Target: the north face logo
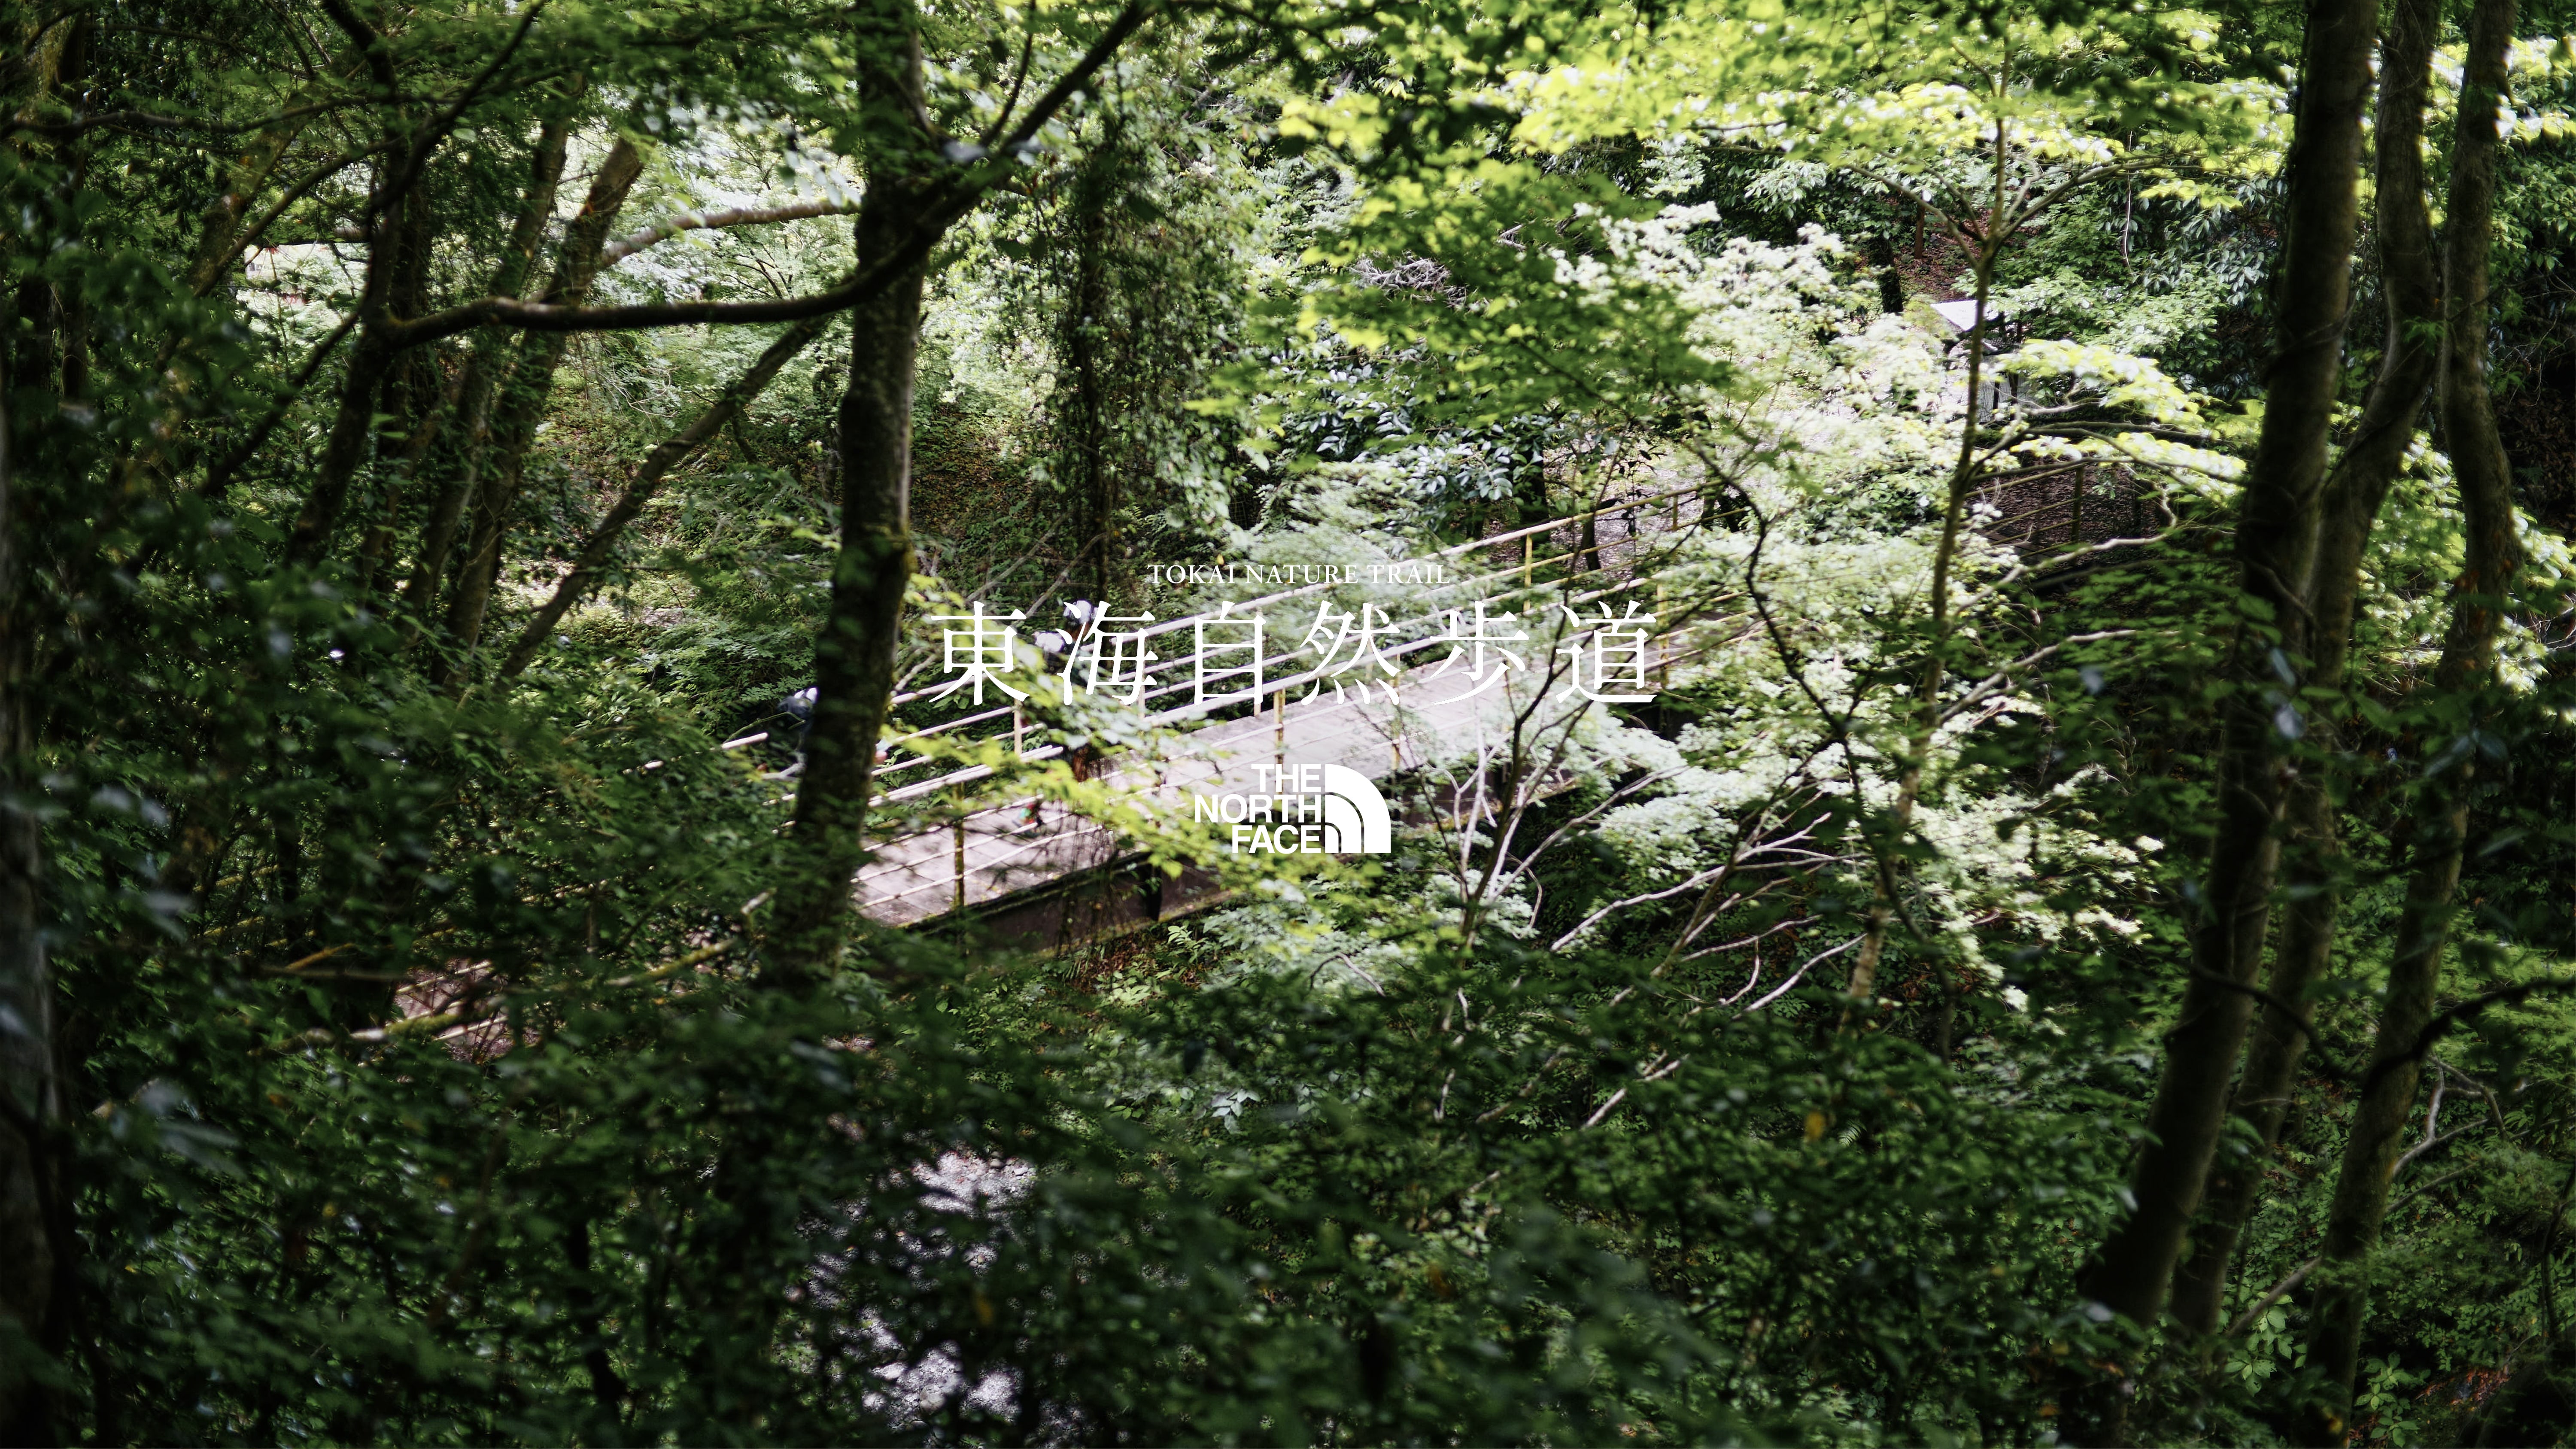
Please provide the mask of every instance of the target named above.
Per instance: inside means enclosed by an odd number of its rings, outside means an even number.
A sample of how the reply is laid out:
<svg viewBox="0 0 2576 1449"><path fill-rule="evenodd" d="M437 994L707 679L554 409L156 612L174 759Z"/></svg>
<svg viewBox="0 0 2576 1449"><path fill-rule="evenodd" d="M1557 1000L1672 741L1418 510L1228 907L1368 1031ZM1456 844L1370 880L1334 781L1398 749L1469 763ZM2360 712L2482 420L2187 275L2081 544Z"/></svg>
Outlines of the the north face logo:
<svg viewBox="0 0 2576 1449"><path fill-rule="evenodd" d="M1377 854L1392 851L1390 810L1373 782L1356 770L1339 764L1292 763L1255 765L1256 789L1248 793L1194 794L1192 820L1228 826L1229 852L1242 854L1279 853Z"/></svg>

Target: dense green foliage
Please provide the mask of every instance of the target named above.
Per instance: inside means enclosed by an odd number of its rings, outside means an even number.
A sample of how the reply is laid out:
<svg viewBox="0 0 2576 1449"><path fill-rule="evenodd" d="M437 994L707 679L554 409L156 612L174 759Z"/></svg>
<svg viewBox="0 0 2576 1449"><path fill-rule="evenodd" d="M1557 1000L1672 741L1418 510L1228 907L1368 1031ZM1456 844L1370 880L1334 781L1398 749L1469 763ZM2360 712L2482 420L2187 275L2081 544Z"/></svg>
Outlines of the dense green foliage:
<svg viewBox="0 0 2576 1449"><path fill-rule="evenodd" d="M2433 407L2367 537L2347 671L2319 684L2308 641L2240 573L2287 269L2300 26L2279 10L1467 4L810 5L801 0L82 0L0 9L0 772L0 1421L25 1442L2097 1442L2561 1443L2576 1417L2575 686L2565 664L2576 515L2576 172L2567 45L2517 43L2493 239L2492 372L2520 509L2518 571L2491 579ZM1168 620L1277 589L1174 581L1158 564L1437 560L1514 585L1528 625L1611 596L1655 612L1655 697L1582 707L1517 682L1503 724L1397 746L1395 850L1261 871L1135 806L1114 762L1187 735L1021 663L1023 741L905 742L854 777L865 828L815 810L787 698L821 680L814 759L876 760L880 721L833 711L854 676L893 736L969 715L927 616L1098 600ZM2307 1042L2277 1145L2236 1117L2202 1159L2257 1176L2215 1331L2101 1302L2229 828L2230 719L2270 720L2263 770L2328 782L2341 851L2284 816L2272 920L2327 894L2332 966L2293 1001L2227 987ZM1214 880L1189 913L1041 940L988 910L900 928L858 915L819 835L881 846L1016 801L1103 821L1124 852L1082 900ZM2468 821L2417 1094L2385 1224L2359 1255L2328 1252L2330 1207L2407 954L2432 819L2457 799ZM2397 309L2368 214L2329 443L2347 457ZM2443 13L2424 148L2439 223L2471 31ZM2315 1359L2320 1286L2370 1284L2356 1378ZM2453 671L2444 647L2478 599L2501 607L2492 669ZM923 756L992 774L872 802ZM1406 588L1353 580L1321 597L1404 613ZM883 397L910 409L908 441L868 430ZM779 923L802 880L829 932ZM853 602L891 576L900 631Z"/></svg>

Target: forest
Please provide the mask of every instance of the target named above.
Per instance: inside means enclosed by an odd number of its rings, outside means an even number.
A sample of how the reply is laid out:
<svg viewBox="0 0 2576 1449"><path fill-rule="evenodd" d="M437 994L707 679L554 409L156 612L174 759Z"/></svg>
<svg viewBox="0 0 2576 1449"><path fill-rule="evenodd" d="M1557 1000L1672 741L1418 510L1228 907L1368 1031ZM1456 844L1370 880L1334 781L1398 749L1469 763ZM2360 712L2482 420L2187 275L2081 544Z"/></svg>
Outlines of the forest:
<svg viewBox="0 0 2576 1449"><path fill-rule="evenodd" d="M0 1438L9 1443L2545 1445L2576 1441L2576 13L2551 0L2031 0L0 0Z"/></svg>

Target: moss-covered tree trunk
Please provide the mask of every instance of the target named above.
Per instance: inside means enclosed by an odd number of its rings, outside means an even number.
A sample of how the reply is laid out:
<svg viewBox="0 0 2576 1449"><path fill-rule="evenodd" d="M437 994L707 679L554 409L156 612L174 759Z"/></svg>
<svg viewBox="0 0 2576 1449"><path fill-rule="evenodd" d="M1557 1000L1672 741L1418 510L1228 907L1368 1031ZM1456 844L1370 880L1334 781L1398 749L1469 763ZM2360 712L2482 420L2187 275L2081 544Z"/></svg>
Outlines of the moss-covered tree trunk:
<svg viewBox="0 0 2576 1449"><path fill-rule="evenodd" d="M2421 155L2423 113L2440 13L2437 0L2397 0L2389 15L2376 116L2376 239L2388 316L2381 366L2357 431L2338 460L2324 490L2315 566L2308 594L2311 689L2339 692L2343 686L2362 563L2380 508L2407 455L2438 361L2439 290ZM2216 1163L2188 1257L2177 1271L2172 1309L2175 1320L2205 1334L2221 1327L2231 1260L2287 1115L2308 1037L2307 996L2326 971L2334 938L2343 866L2337 823L2336 708L2309 712L2305 737L2313 763L2289 782L2284 819L2284 874L2290 890L2266 988L2274 1001L2297 1007L2261 1006L2231 1109L2264 1151Z"/></svg>
<svg viewBox="0 0 2576 1449"><path fill-rule="evenodd" d="M2444 274L2445 316L2440 384L2441 417L2464 515L2466 554L2434 683L2437 704L2465 705L2461 726L2428 762L2408 846L2410 871L2371 1060L2352 1119L2329 1211L2310 1340L2310 1362L2325 1374L2336 1398L2310 1426L2312 1443L2341 1443L2369 1297L2365 1259L2379 1239L2401 1136L2414 1110L2420 1077L2419 1037L2431 1018L2463 855L2478 750L2466 747L2483 713L2476 703L2491 685L2502 610L2521 559L2508 469L2486 380L2491 229L2499 144L2495 112L2505 90L2516 0L2479 0L2473 10L2445 221Z"/></svg>
<svg viewBox="0 0 2576 1449"><path fill-rule="evenodd" d="M427 498L420 545L403 593L404 606L414 623L427 618L434 605L475 480L475 470L488 444L492 400L516 340L506 329L488 328L478 337L465 364L439 437L420 465ZM494 295L517 296L523 290L552 212L566 159L569 126L559 113L542 122L532 151L530 176L511 233L486 290Z"/></svg>
<svg viewBox="0 0 2576 1449"><path fill-rule="evenodd" d="M504 541L523 483L525 466L572 334L565 332L534 332L523 339L517 359L495 405L487 455L481 462L470 543L457 567L446 616L446 631L457 652L439 676L441 684L457 688L470 674L470 664L497 583ZM568 225L544 299L550 305L577 306L586 300L599 270L608 234L642 168L641 153L621 138L602 161L582 209Z"/></svg>
<svg viewBox="0 0 2576 1449"><path fill-rule="evenodd" d="M2231 685L2219 747L2217 826L2191 938L2186 982L2131 1181L2134 1205L2109 1236L2084 1275L2086 1293L2141 1325L2159 1318L2223 1128L2270 915L2282 801L2280 700L2263 683L2305 652L2304 598L2316 542L2319 497L2326 474L2329 426L2339 386L2357 220L2363 109L2370 93L2379 14L2375 0L2319 0L2309 8L2296 134L2285 168L2285 235L2276 294L2276 341L2261 432L2240 501L2235 540L2240 605L2226 670ZM2099 1433L2079 1419L2075 1433Z"/></svg>
<svg viewBox="0 0 2576 1449"><path fill-rule="evenodd" d="M851 911L851 882L864 856L863 828L871 793L877 747L890 709L902 603L915 561L909 523L911 426L925 270L916 264L884 291L851 310L850 376L838 410L841 537L834 564L830 604L815 643L815 703L793 820L789 873L781 882L770 932L773 968L781 980L797 980L837 964ZM917 242L931 198L916 169L921 158L887 149L873 156L854 234L860 266ZM920 114L923 80L917 39L907 33L898 64L886 67L875 83L888 100Z"/></svg>
<svg viewBox="0 0 2576 1449"><path fill-rule="evenodd" d="M0 445L0 1435L13 1444L57 1442L48 1390L37 1367L60 1348L73 1285L69 1269L74 1245L60 1212L62 1102L54 1057L56 984L44 929L43 842L34 806L41 795L32 778L34 711L27 691L36 642L23 553L26 529L11 402L52 406L67 382L67 320L50 287L33 281L16 290L17 316L0 315ZM33 62L0 79L0 115L16 115L52 100L55 90L78 86L86 18L63 19L43 29L14 16L0 36ZM69 169L63 151L20 134L11 163ZM0 239L0 261L29 240Z"/></svg>
<svg viewBox="0 0 2576 1449"><path fill-rule="evenodd" d="M0 1014L0 1102L0 1264L0 1400L0 1433L14 1443L47 1443L42 1387L31 1372L57 1316L56 1287L65 1247L52 1231L58 1183L53 1138L60 1112L52 1053L54 988L42 922L42 848L37 820L22 791L30 745L25 687L29 652L15 540L16 517L6 403L16 382L5 355L0 355Z"/></svg>

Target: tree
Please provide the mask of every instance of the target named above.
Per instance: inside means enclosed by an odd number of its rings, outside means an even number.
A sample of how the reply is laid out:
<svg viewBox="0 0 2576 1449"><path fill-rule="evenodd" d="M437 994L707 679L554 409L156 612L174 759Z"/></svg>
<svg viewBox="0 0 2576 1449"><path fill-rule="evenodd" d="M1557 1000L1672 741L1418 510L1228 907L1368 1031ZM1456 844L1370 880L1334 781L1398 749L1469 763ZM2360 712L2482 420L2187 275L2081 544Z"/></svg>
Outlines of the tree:
<svg viewBox="0 0 2576 1449"><path fill-rule="evenodd" d="M2378 514L2414 440L2417 418L2440 356L2427 333L2438 324L2440 305L2419 143L2437 17L2428 6L2402 3L2392 9L2383 47L2375 122L2377 251L2388 320L2379 371L2355 434L2338 457L2322 496L2318 552L2303 606L2310 630L2309 688L2330 697L2343 690L2363 563ZM2342 889L2333 750L2339 706L2302 711L2308 748L2323 757L2321 767L2301 769L2287 787L2284 848L2291 887L2256 1035L2233 1095L2232 1112L2267 1150L2277 1144L2312 1028L2309 995L2328 972ZM2204 1335L2220 1329L2229 1269L2253 1196L2261 1158L2214 1166L2205 1220L2195 1226L2189 1253L2175 1280L2173 1318Z"/></svg>
<svg viewBox="0 0 2576 1449"><path fill-rule="evenodd" d="M2452 901L2461 873L2469 810L2463 782L2475 771L2479 695L2491 687L2503 604L2522 558L2511 488L2487 383L2491 225L2498 144L2495 107L2507 90L2506 62L2517 12L2509 0L2488 0L2472 9L2445 219L2440 407L2461 499L2468 548L2434 682L2470 712L2447 769L2428 761L2426 786L2408 846L2410 871L2386 997L2335 1189L2322 1256L2331 1273L2320 1296L2311 1350L2333 1391L2350 1394L2368 1286L2347 1275L2378 1237L2402 1132L2420 1088L2421 1039L2433 1014ZM2340 1433L2345 1415L2330 1403L2322 1416L2321 1438Z"/></svg>
<svg viewBox="0 0 2576 1449"><path fill-rule="evenodd" d="M2233 534L2244 602L2228 665L2237 696L2228 702L2218 778L2219 823L2193 932L2190 975L2131 1183L2137 1206L2102 1248L2086 1287L2116 1312L2143 1325L2159 1318L2223 1128L2271 910L2282 796L2277 762L2287 733L2261 693L2271 658L2305 657L2310 649L2303 594L2315 562L2319 497L2326 483L2332 408L2339 386L2355 233L2362 110L2369 94L2379 15L2375 3L2316 7L2302 63L2298 130L2285 165L2285 233L2264 419Z"/></svg>

